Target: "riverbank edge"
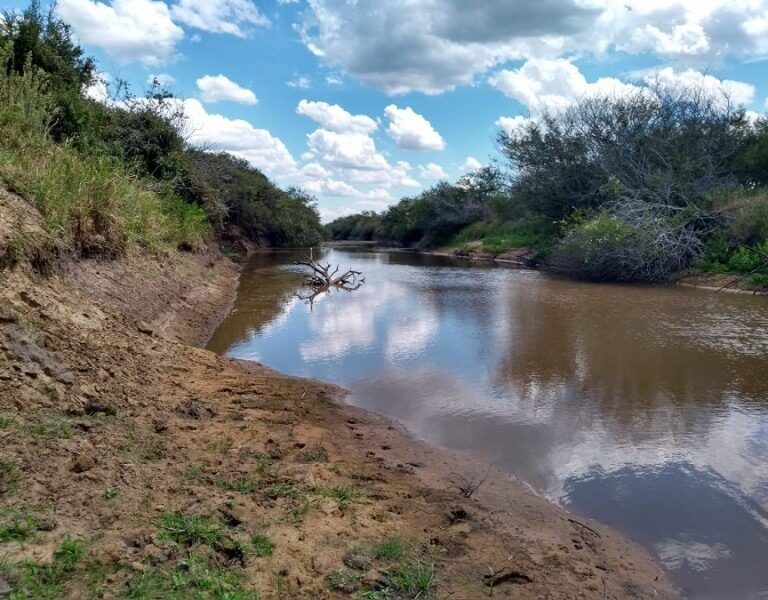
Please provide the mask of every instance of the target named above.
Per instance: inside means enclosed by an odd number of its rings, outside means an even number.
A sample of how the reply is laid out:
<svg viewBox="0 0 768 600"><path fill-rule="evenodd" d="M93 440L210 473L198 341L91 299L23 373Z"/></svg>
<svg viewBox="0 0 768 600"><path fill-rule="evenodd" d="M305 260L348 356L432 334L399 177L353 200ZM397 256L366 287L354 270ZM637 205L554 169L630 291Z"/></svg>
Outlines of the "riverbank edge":
<svg viewBox="0 0 768 600"><path fill-rule="evenodd" d="M189 345L205 341L232 306L240 269L214 252L176 257L163 262L139 256L111 263L85 262L72 265L65 276L45 280L21 270L8 274L2 295L10 313L3 321L5 358L25 362L0 380L13 402L2 409L57 415L64 405L66 414L79 416L78 403L109 397L126 419L83 428L86 435L46 441L49 465L35 460L40 448L27 448L21 438L8 445L36 483L24 492L26 501L45 500L54 504L60 524L54 531L91 538L98 534L101 553L117 571L116 581L144 568L143 549L157 550L159 540L137 545L125 541L140 529L133 515L141 504L134 488L123 491L121 508L93 509L95 491L101 497L108 481L123 471L115 443L125 437L124 425L160 430L177 456L161 464L131 464L132 476L145 469L160 509L188 507L191 495L196 512L220 514L220 503L232 504L232 494L219 490L178 490L178 471L198 455L200 431L208 429L213 438L232 428L231 419L271 433L259 443L268 455L270 446L287 447L294 454L312 439L323 441L328 463L291 476L315 481L368 472L361 480L372 488L372 510L360 508L352 532L344 511L321 515L314 525L339 536L344 530L346 547L389 529L415 539L428 540L438 571L438 593L457 598L477 598L480 591L497 588L508 596L564 598L579 597L675 597L675 591L646 552L598 523L575 516L534 494L504 474L494 472L470 500L451 490L456 473L476 474L484 468L479 460L420 443L386 418L343 404L344 390L323 383L284 376L262 366L227 359ZM248 571L249 578L261 587L264 597L349 597L328 578L345 565L343 553L310 535L312 524L297 526L298 537L276 527L275 537L289 539L295 560L288 561L293 596L276 595L273 575L265 577L262 570L282 573L286 566ZM40 356L20 356L13 343L17 324L30 335L22 346L39 345L36 338L45 338L44 354L57 363L54 376L39 371ZM229 411L228 403L245 412L242 393L257 384L260 399L269 398L253 418ZM44 543L38 548L12 548L9 557L46 558L52 549ZM186 402L204 402L212 414L195 407L190 424ZM256 498L249 510L269 512L273 508ZM384 523L377 519L376 506L388 507ZM92 466L80 471L83 455L93 456ZM279 429L285 419L291 427L282 438ZM94 363L92 368L74 367L77 360ZM79 340L76 354L70 354L72 339ZM248 506L237 520L248 523ZM220 471L239 468L235 463L221 466ZM244 437L229 433L235 445ZM489 566L496 575L486 579Z"/></svg>
<svg viewBox="0 0 768 600"><path fill-rule="evenodd" d="M743 276L737 273L719 274L689 272L676 277L671 283L678 286L699 289L716 292L736 293L757 296L768 296L768 289L760 289L740 280ZM382 247L376 246L376 250L408 252L456 259L482 263L491 263L516 267L522 269L546 272L554 272L531 261L512 258L495 257L489 254L458 254L448 249L425 250ZM529 254L528 249L523 248L518 251L512 251L508 254L523 256Z"/></svg>

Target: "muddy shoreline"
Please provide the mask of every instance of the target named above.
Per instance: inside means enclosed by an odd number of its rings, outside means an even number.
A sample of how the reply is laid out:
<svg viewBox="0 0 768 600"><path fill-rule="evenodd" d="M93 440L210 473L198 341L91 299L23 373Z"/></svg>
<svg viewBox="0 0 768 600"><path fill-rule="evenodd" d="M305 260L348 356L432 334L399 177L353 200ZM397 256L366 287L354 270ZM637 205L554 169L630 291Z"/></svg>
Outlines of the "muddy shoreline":
<svg viewBox="0 0 768 600"><path fill-rule="evenodd" d="M152 259L138 255L126 261L74 264L66 275L46 280L20 269L4 274L0 377L1 409L11 425L0 433L4 444L3 459L20 474L14 489L1 497L5 509L49 511L53 526L35 533L31 541L3 543L8 560L48 560L65 535L84 540L105 575L90 595L73 582L78 597L122 597L139 575L171 569L181 556L166 544L157 518L171 511L226 523L233 544L243 544L256 531L265 533L276 547L269 559L245 555L235 568L266 598L349 598L366 590L382 589L394 567L375 557L363 564L348 561L349 553L395 535L408 539L409 560L434 567L433 598L508 598L672 598L678 595L645 551L599 524L573 515L538 497L506 475L496 473L471 499L464 498L451 486L456 472L471 475L484 467L476 460L417 442L385 418L343 404L343 390L325 383L284 376L260 365L231 360L190 345L203 343L230 307L237 287L238 268L214 253ZM211 560L227 563L218 553Z"/></svg>

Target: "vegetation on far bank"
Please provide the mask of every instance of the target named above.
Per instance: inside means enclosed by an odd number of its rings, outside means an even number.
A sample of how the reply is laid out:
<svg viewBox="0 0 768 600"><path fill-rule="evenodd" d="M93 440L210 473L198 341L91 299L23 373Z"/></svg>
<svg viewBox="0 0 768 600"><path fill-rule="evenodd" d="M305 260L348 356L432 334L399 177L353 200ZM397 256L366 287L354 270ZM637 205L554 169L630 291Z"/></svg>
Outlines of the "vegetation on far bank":
<svg viewBox="0 0 768 600"><path fill-rule="evenodd" d="M96 102L84 92L97 78L96 65L73 40L69 26L34 0L23 13L6 12L0 20L0 60L4 68L0 78L0 185L36 204L44 220L42 232L24 232L0 246L0 266L9 266L25 256L41 269L47 269L62 257L115 257L136 246L155 253L165 249L194 249L212 241L235 249L245 241L258 245L285 246L315 244L325 236L313 198L298 189L283 190L241 158L191 147L184 138L185 118L179 104L168 91L155 84L144 97L133 97L124 85L118 85L110 102Z"/></svg>
<svg viewBox="0 0 768 600"><path fill-rule="evenodd" d="M511 132L502 132L497 139L503 159L499 166L487 167L466 176L453 185L444 181L415 197L406 198L380 214L369 212L339 218L327 226L334 239L375 240L420 248L451 247L462 253L477 251L497 255L522 246L536 250L540 261L558 270L592 280L667 280L689 269L743 273L754 286L768 284L768 117L751 118L742 108L734 107L726 96L695 87L657 85L648 85L629 95L585 98L566 110L546 113Z"/></svg>

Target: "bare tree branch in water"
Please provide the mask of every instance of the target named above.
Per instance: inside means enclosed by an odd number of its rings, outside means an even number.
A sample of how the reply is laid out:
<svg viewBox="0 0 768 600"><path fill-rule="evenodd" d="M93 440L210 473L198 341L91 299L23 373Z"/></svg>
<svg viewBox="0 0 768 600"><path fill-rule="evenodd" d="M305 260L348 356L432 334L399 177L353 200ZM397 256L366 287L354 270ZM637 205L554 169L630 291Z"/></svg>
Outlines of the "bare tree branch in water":
<svg viewBox="0 0 768 600"><path fill-rule="evenodd" d="M317 297L333 289L343 290L350 292L357 290L366 282L360 271L351 269L339 274L340 268L337 264L333 270L330 263L324 264L309 258L302 261L296 261L296 265L305 267L310 270L304 283L309 289L309 293L296 293L297 297L311 305Z"/></svg>

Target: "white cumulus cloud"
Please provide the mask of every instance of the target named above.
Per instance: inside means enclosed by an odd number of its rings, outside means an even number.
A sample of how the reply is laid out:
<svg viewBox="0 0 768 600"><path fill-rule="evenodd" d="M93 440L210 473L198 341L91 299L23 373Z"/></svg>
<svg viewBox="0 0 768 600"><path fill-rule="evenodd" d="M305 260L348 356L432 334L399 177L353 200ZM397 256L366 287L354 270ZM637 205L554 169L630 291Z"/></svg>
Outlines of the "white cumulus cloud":
<svg viewBox="0 0 768 600"><path fill-rule="evenodd" d="M220 74L215 76L207 75L201 78L196 81L197 86L200 91L203 102L208 103L213 103L227 101L249 105L253 105L257 104L258 100L255 94L252 90L243 87L231 80L225 76Z"/></svg>
<svg viewBox="0 0 768 600"><path fill-rule="evenodd" d="M251 0L181 0L172 7L172 13L175 19L191 27L214 33L222 33L242 37L247 36L247 30L243 27L252 26L268 26L271 22L258 9Z"/></svg>
<svg viewBox="0 0 768 600"><path fill-rule="evenodd" d="M341 70L391 95L416 91L435 95L474 82L479 75L509 60L549 59L578 55L602 56L612 51L654 55L679 61L678 68L707 68L733 56L745 58L764 56L768 51L768 0L485 0L479 3L462 0L390 0L376 3L372 0L307 0L308 9L298 29L307 48L329 67Z"/></svg>
<svg viewBox="0 0 768 600"><path fill-rule="evenodd" d="M511 98L521 103L532 113L538 113L545 109L556 110L563 109L581 97L589 95L621 95L637 90L636 86L611 77L601 78L592 83L588 82L577 66L565 59L529 59L518 69L500 71L489 78L489 83Z"/></svg>
<svg viewBox="0 0 768 600"><path fill-rule="evenodd" d="M311 119L327 130L342 133L355 133L370 134L378 128L378 124L371 118L365 115L353 115L338 105L332 105L325 102L319 102L302 99L296 109L297 114L305 116Z"/></svg>
<svg viewBox="0 0 768 600"><path fill-rule="evenodd" d="M484 166L479 160L472 156L468 156L460 167L460 172L463 174L470 174L476 172Z"/></svg>
<svg viewBox="0 0 768 600"><path fill-rule="evenodd" d="M173 21L170 10L164 2L149 0L114 0L109 4L92 0L59 0L55 6L55 10L60 17L72 26L76 34L83 42L97 46L119 61L125 63L135 61L151 66L163 63L175 54L177 45L184 36L183 30Z"/></svg>
<svg viewBox="0 0 768 600"><path fill-rule="evenodd" d="M443 180L448 179L448 175L441 166L435 163L429 163L426 165L419 165L419 173L421 178L429 180Z"/></svg>
<svg viewBox="0 0 768 600"><path fill-rule="evenodd" d="M429 121L409 107L400 108L393 104L385 107L385 115L390 121L387 132L395 141L399 148L418 151L427 150L441 150L445 149L445 143L441 135L437 132Z"/></svg>
<svg viewBox="0 0 768 600"><path fill-rule="evenodd" d="M195 99L183 100L183 109L188 121L189 137L190 143L214 150L227 152L244 159L270 177L285 179L295 177L297 170L296 162L284 143L265 129L256 128L250 123L242 119L231 119L222 115L208 112L200 101Z"/></svg>

